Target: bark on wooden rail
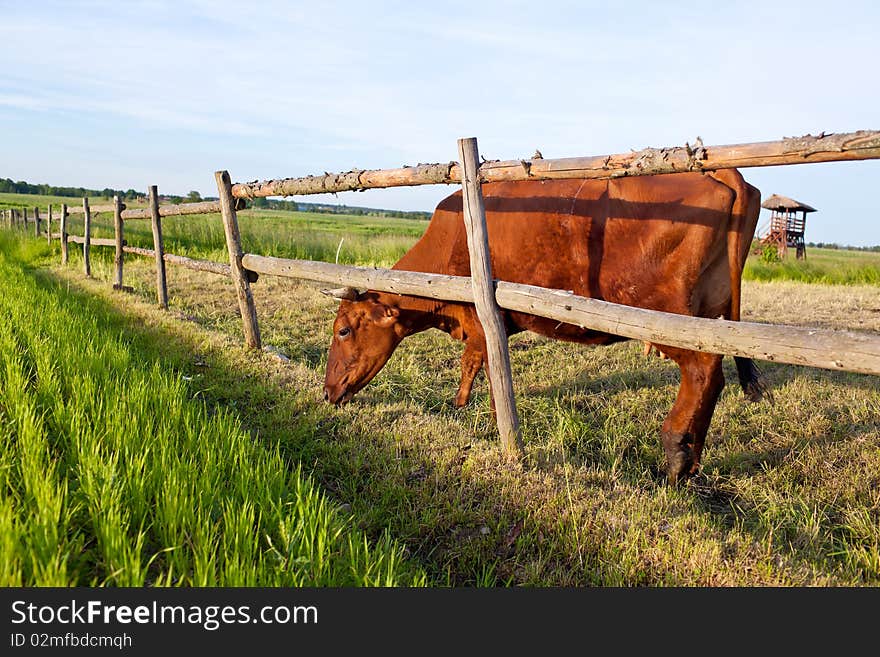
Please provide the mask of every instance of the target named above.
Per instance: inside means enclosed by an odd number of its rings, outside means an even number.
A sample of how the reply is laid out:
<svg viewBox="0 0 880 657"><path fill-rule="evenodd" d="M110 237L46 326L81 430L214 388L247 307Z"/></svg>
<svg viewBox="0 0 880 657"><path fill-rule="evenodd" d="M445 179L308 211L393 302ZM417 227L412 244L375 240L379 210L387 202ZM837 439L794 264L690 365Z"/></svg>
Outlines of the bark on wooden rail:
<svg viewBox="0 0 880 657"><path fill-rule="evenodd" d="M114 205L98 205L98 206L89 206L89 212L94 215L100 213L114 213ZM84 214L85 211L84 207L70 207L68 210L69 214ZM124 209L125 205L123 202L122 206Z"/></svg>
<svg viewBox="0 0 880 657"><path fill-rule="evenodd" d="M776 362L869 374L880 375L880 335L783 325L698 318L626 306L573 295L569 292L500 281L496 283L496 299L500 307L550 318L562 322L639 340L720 354L735 355ZM349 285L366 289L472 303L471 278L362 267L353 267L312 261L292 260L245 254L241 262L246 269L262 274L309 279L340 286Z"/></svg>
<svg viewBox="0 0 880 657"><path fill-rule="evenodd" d="M89 238L89 246L116 246L116 241L112 238ZM86 242L86 236L68 235L66 241L84 245Z"/></svg>
<svg viewBox="0 0 880 657"><path fill-rule="evenodd" d="M230 276L230 265L213 261L195 259L168 253L163 253L163 260L167 263L187 268L192 270L209 272L226 276ZM124 246L123 251L127 253L151 258L155 258L155 251L152 249Z"/></svg>
<svg viewBox="0 0 880 657"><path fill-rule="evenodd" d="M712 146L705 146L698 140L692 145L662 148L649 148L622 154L569 158L496 161L483 162L480 167L481 182L567 178L601 179L669 173L835 161L880 159L880 131L859 131L850 133L808 135L767 142ZM302 195L428 184L452 184L461 182L461 168L457 163L452 162L382 170L354 170L348 172L234 184L231 193L238 198Z"/></svg>
<svg viewBox="0 0 880 657"><path fill-rule="evenodd" d="M159 206L159 217L172 216L207 214L220 214L222 210L220 201L207 201L205 202L178 204L174 205L170 204ZM122 212L122 219L127 220L152 219L150 208L145 209L136 209L126 210ZM246 203L242 198L236 201L236 210L244 209Z"/></svg>

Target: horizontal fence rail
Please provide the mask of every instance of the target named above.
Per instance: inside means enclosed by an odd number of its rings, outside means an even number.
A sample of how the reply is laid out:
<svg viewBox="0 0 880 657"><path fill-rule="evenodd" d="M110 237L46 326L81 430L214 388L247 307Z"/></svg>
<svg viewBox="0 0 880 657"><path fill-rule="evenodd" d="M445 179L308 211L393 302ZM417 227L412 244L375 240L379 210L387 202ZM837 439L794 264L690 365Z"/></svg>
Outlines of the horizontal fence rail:
<svg viewBox="0 0 880 657"><path fill-rule="evenodd" d="M228 264L205 260L191 258L168 253L163 253L163 260L168 263L198 271L205 271L227 276L230 276L230 267ZM152 258L155 258L155 250L145 248L124 246L122 250L126 253Z"/></svg>
<svg viewBox="0 0 880 657"><path fill-rule="evenodd" d="M222 210L220 201L207 201L195 203L175 204L158 205L158 209L160 217L206 214L220 214ZM124 220L151 219L151 213L150 208L139 208L137 209L124 210L121 215ZM245 204L244 200L239 200L236 204L236 210L240 210L244 208Z"/></svg>
<svg viewBox="0 0 880 657"><path fill-rule="evenodd" d="M203 201L205 202L159 205L159 216L176 216L206 214L218 214L222 211L220 201ZM150 207L126 209L125 203L120 204L122 209L121 215L124 220L147 220L151 219ZM115 205L101 205L89 207L90 214L107 214L115 212ZM84 209L80 207L72 207L68 209L68 214L84 214ZM243 199L235 206L237 210L244 209L245 203Z"/></svg>
<svg viewBox="0 0 880 657"><path fill-rule="evenodd" d="M115 246L116 243L115 239L109 238L99 238L89 237L89 244L92 246ZM68 234L67 238L68 242L71 242L79 244L85 244L86 240L85 236L72 235Z"/></svg>
<svg viewBox="0 0 880 657"><path fill-rule="evenodd" d="M574 295L570 292L508 282L497 281L495 297L499 307L556 320L581 327L654 343L720 354L741 356L776 362L880 375L880 336L844 331L836 331L793 326L701 318L643 309ZM464 277L334 264L245 254L241 262L245 268L255 273L313 280L336 285L347 285L386 292L468 303L474 303L470 277Z"/></svg>
<svg viewBox="0 0 880 657"><path fill-rule="evenodd" d="M88 210L90 214L103 213L112 213L116 210L114 205L100 205L96 206L90 206ZM84 207L73 206L68 208L68 214L85 214L86 211ZM125 207L123 203L123 207Z"/></svg>
<svg viewBox="0 0 880 657"><path fill-rule="evenodd" d="M699 140L693 145L662 148L648 148L624 154L572 158L495 161L482 162L479 169L481 181L545 180L563 178L607 179L620 177L723 169L880 158L880 131L859 131L850 133L808 135L767 142L713 146L703 146ZM353 170L349 172L233 184L232 195L237 198L304 195L404 186L436 184L455 184L461 182L461 168L458 163L451 162L381 170Z"/></svg>

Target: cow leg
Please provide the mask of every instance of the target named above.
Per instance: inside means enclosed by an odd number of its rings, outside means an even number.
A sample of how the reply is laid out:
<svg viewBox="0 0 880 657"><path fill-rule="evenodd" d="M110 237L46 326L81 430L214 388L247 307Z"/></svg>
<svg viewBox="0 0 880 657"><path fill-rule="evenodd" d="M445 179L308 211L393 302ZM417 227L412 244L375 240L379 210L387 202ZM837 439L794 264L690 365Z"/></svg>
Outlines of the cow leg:
<svg viewBox="0 0 880 657"><path fill-rule="evenodd" d="M454 401L455 408L463 408L469 401L474 381L476 377L483 365L485 349L485 342L474 338L469 338L465 344L465 349L461 359L461 378L459 388Z"/></svg>
<svg viewBox="0 0 880 657"><path fill-rule="evenodd" d="M675 403L663 423L661 434L667 461L667 475L670 482L674 484L686 477L698 472L706 435L713 415L717 400L724 386L724 380L721 363L722 356L663 346L663 351L680 366L681 382Z"/></svg>

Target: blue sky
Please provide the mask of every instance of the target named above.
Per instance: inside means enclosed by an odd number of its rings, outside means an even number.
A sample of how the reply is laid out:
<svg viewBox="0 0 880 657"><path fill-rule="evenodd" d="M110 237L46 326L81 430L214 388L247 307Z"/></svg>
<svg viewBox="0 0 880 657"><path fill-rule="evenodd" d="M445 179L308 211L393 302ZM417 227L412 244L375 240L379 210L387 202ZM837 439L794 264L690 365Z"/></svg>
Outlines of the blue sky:
<svg viewBox="0 0 880 657"><path fill-rule="evenodd" d="M291 2L161 1L68 2L0 0L0 177L62 185L144 189L153 183L166 193L216 195L213 171L226 168L237 181L457 159L456 138L476 135L482 155L492 159L528 158L538 147L546 158L624 152L649 146L677 146L700 136L707 145L770 140L809 133L880 129L880 2L515 2ZM820 209L808 218L807 240L860 245L880 244L880 218L875 191L880 182L880 161L742 170L765 197L779 192ZM340 194L332 202L392 208L429 210L453 189L434 186Z"/></svg>

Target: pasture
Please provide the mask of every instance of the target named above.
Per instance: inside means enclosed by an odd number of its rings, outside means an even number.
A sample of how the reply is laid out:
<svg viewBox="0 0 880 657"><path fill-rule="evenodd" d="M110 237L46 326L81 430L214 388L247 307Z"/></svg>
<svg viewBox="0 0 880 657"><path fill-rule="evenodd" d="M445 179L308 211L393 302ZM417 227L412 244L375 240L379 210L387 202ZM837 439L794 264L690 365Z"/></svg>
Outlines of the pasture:
<svg viewBox="0 0 880 657"><path fill-rule="evenodd" d="M351 525L348 517L278 445L254 440L232 408L205 404L191 387L192 377L180 372L189 353L180 353L155 329L131 330L127 321L100 298L84 294L27 264L47 250L45 242L25 242L0 233L0 346L0 423L0 586L147 585L243 586L248 585L300 586L409 585L425 581L419 570L401 561L402 546L387 535L371 540Z"/></svg>
<svg viewBox="0 0 880 657"><path fill-rule="evenodd" d="M750 255L743 273L744 280L765 282L774 281L789 281L838 285L880 285L880 253L876 252L841 249L818 248L807 246L807 259L797 260L793 254L779 262L764 262L759 255Z"/></svg>
<svg viewBox="0 0 880 657"><path fill-rule="evenodd" d="M659 427L675 396L679 372L670 362L642 356L641 345L633 342L592 349L520 334L511 339L511 355L526 452L524 464L510 463L499 449L482 376L467 409L452 409L461 345L434 331L407 339L378 377L347 406L337 409L321 403L321 383L335 304L310 283L263 277L253 286L264 342L290 357L290 362L240 349L240 322L230 280L171 267L168 272L170 313L153 307L153 264L147 259L126 258L126 282L135 286L134 295L111 291L112 249L92 249L93 280L83 280L73 244L69 268L58 266L58 245L29 248L21 277L73 295L66 312L91 314L96 303L106 312L117 340L152 341L151 359L186 379L182 397L205 406L205 422L217 414L242 428L256 457L278 457L285 477L301 471L335 507L345 509L342 531L365 536L371 551L404 547L399 582L417 581L421 571L432 585L878 585L880 579L880 393L874 377L761 362L773 388L775 403L746 404L737 386L732 360L724 362L727 382L710 429L702 474L682 489L664 485ZM246 211L239 214L245 248L259 253L335 261L384 266L392 264L425 228L421 221ZM880 331L880 287L749 281L744 287L743 319ZM167 252L225 260L220 218L168 218L164 222ZM263 518L279 502L258 476L238 485L238 500L251 502L253 518ZM131 568L174 546L152 539L129 550ZM256 561L268 559L274 548L254 523L249 555ZM129 244L151 246L147 222L126 222ZM74 492L81 487L79 470L66 470L49 489ZM174 430L156 437L158 450L180 453ZM135 514L137 500L123 495L116 501L120 514ZM278 577L254 566L250 582L272 584ZM111 236L110 218L101 216L94 236ZM38 521L36 511L23 511L14 527ZM194 583L166 575L156 583ZM114 458L108 451L95 457L98 464ZM57 554L70 554L70 537ZM13 303L8 285L3 303ZM811 264L819 250L807 249ZM65 339L49 334L47 344ZM114 399L112 387L99 393Z"/></svg>

